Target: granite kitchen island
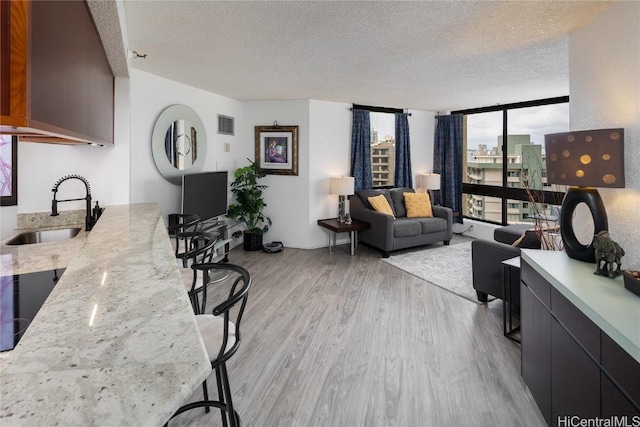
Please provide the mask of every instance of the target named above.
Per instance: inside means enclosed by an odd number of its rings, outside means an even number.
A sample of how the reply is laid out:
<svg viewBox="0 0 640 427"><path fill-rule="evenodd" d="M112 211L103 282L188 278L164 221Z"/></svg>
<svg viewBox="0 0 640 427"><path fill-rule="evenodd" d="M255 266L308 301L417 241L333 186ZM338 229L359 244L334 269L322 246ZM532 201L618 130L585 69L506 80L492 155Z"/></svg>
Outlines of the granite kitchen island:
<svg viewBox="0 0 640 427"><path fill-rule="evenodd" d="M161 212L156 204L135 204L108 207L96 225L70 259L64 273L14 350L3 353L0 359L0 425L132 425L161 425L176 411L212 371L171 247ZM25 270L20 258L30 256L26 245L14 254L11 265L3 264L4 275L13 266L18 270ZM58 247L49 243L52 253Z"/></svg>

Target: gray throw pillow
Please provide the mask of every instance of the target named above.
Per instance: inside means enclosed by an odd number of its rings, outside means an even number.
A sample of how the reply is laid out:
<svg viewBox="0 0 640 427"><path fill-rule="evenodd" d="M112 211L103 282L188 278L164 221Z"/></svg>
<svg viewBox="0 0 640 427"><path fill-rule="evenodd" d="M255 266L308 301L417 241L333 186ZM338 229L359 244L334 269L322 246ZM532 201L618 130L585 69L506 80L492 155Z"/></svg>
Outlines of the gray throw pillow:
<svg viewBox="0 0 640 427"><path fill-rule="evenodd" d="M392 206L396 214L396 217L406 217L406 211L403 194L406 192L414 193L414 190L411 188L394 188L389 191L391 198L392 202Z"/></svg>

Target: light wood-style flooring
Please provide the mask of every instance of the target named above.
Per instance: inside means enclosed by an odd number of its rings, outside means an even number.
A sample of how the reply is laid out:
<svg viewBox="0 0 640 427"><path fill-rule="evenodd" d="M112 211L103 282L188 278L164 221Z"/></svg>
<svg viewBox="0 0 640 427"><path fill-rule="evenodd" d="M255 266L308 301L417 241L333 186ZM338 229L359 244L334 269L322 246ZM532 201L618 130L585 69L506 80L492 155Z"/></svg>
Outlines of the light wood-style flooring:
<svg viewBox="0 0 640 427"><path fill-rule="evenodd" d="M314 250L285 249L282 253L244 252L240 246L231 251L230 262L247 267L254 281L242 326L242 345L228 364L234 402L245 426L544 426L545 422L520 375L520 348L502 335L502 307L500 301L477 305L404 272L382 261L379 253L365 246L359 248L354 256L349 255L347 245L330 255L326 248ZM197 409L172 420L171 426L199 426L220 425L219 412ZM215 397L215 377L212 373L210 384L211 397Z"/></svg>

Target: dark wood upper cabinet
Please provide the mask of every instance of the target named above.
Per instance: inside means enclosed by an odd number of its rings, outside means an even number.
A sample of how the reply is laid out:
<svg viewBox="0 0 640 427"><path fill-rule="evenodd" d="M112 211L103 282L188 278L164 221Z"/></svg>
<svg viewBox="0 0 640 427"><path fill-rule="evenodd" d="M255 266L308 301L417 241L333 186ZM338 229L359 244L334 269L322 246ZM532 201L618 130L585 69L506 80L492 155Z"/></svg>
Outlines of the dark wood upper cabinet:
<svg viewBox="0 0 640 427"><path fill-rule="evenodd" d="M1 87L2 93L0 125L2 134L17 134L21 141L61 143L93 143L103 145L113 145L114 93L114 78L99 36L87 5L84 0L64 1L37 1L13 0L1 2L2 70Z"/></svg>

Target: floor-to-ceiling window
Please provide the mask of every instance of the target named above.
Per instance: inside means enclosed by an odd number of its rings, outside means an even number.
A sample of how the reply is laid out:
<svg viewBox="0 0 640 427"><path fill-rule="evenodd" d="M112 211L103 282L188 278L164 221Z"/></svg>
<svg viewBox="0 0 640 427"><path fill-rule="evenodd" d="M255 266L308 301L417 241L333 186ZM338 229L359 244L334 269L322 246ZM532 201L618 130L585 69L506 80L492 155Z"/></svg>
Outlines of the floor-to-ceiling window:
<svg viewBox="0 0 640 427"><path fill-rule="evenodd" d="M464 145L466 154L463 175L463 213L466 217L495 223L506 224L533 222L533 215L541 213L550 213L552 206L561 204L564 188L550 187L546 182L544 134L569 131L569 97L555 98L451 112L464 115Z"/></svg>

